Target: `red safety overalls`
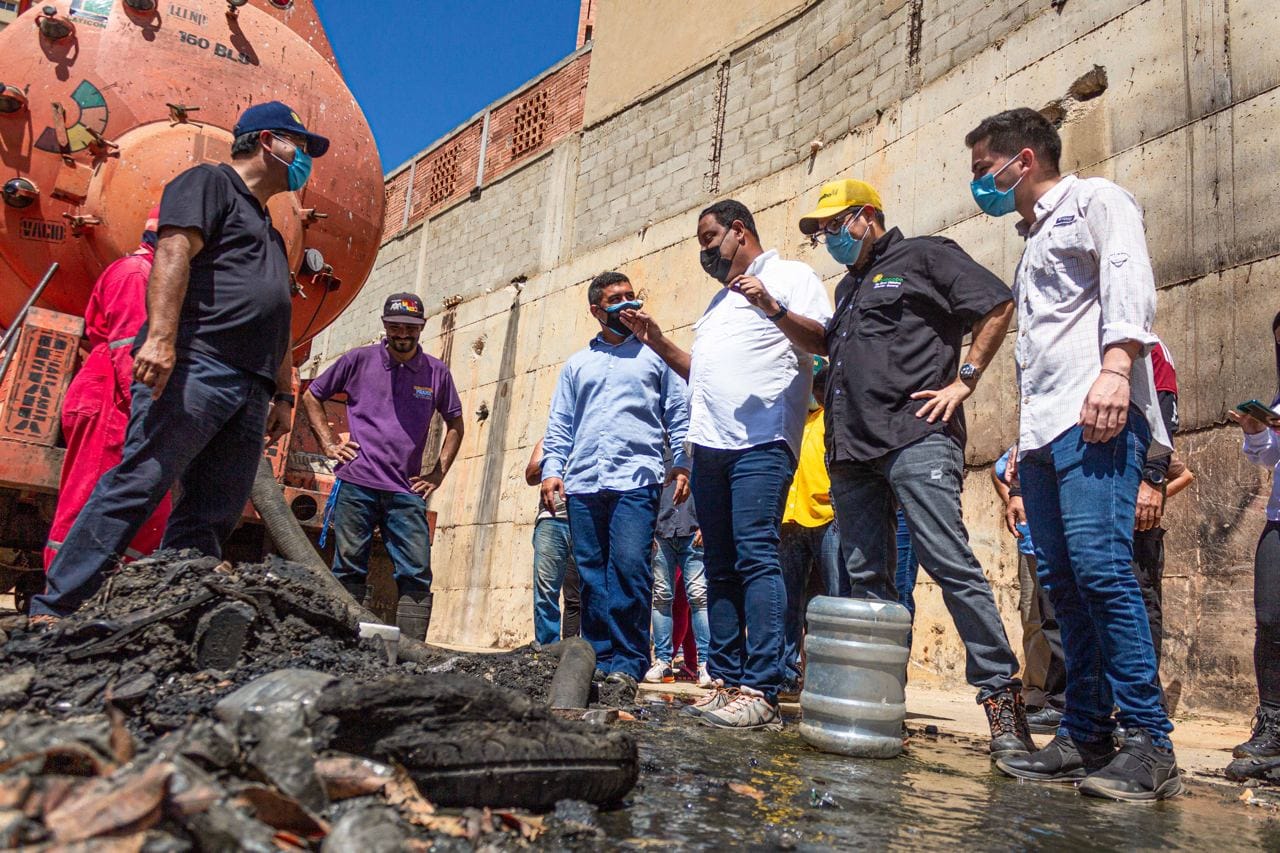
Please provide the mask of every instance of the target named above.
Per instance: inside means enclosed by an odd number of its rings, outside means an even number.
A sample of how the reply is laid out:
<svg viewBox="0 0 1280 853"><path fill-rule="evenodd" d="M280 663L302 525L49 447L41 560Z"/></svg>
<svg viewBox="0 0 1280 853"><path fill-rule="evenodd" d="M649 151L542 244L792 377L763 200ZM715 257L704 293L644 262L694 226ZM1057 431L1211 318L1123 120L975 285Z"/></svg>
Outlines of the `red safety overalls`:
<svg viewBox="0 0 1280 853"><path fill-rule="evenodd" d="M146 318L145 296L148 277L152 267L154 250L144 242L137 251L108 265L96 282L85 313L86 335L92 350L68 387L62 411L62 427L66 448L57 507L43 556L46 572L62 542L102 476L121 461L129 417L133 361L131 350L135 335ZM168 494L132 541L124 556L130 560L148 554L158 548L172 506Z"/></svg>

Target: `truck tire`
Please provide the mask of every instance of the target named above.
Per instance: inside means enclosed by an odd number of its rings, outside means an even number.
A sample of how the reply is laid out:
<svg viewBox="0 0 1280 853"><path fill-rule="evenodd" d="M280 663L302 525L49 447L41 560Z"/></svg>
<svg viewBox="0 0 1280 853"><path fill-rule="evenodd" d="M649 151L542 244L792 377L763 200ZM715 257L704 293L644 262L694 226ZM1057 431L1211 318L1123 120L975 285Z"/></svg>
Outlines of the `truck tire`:
<svg viewBox="0 0 1280 853"><path fill-rule="evenodd" d="M408 771L426 797L441 806L487 806L547 810L563 799L583 800L600 806L618 802L632 788L638 777L638 759L634 741L619 731L558 728L541 723L511 721L461 724L433 732L401 733L379 740L378 747Z"/></svg>

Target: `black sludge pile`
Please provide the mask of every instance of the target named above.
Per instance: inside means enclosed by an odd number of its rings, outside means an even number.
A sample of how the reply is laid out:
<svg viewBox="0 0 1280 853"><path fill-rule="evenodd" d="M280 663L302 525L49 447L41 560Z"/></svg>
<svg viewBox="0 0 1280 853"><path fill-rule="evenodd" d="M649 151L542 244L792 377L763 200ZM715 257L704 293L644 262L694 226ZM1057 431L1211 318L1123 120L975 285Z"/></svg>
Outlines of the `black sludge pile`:
<svg viewBox="0 0 1280 853"><path fill-rule="evenodd" d="M249 849L382 850L476 843L524 844L546 831L561 844L581 823L518 813L509 809L575 811L566 801L602 805L617 802L634 785L638 771L635 742L617 729L552 715L545 703L556 660L529 648L499 655L471 655L436 649L393 664L380 640L357 640L357 624L346 604L319 591L307 568L279 560L217 572L214 560L162 556L132 564L115 575L78 614L39 634L24 631L19 620L0 649L0 847L110 840L111 850Z"/></svg>

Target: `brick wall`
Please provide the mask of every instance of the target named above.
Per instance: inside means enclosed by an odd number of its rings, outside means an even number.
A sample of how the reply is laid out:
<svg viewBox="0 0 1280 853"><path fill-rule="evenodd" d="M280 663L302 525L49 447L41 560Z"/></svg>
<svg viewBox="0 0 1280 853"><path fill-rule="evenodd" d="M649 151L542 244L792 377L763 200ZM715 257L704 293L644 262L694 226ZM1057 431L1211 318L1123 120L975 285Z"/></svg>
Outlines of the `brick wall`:
<svg viewBox="0 0 1280 853"><path fill-rule="evenodd" d="M485 146L484 186L492 183L508 172L551 148L563 138L581 129L591 50L582 50L490 109L487 146L484 142L485 117L483 113L391 173L386 182L387 212L384 228L384 240L419 223L475 192L481 149Z"/></svg>

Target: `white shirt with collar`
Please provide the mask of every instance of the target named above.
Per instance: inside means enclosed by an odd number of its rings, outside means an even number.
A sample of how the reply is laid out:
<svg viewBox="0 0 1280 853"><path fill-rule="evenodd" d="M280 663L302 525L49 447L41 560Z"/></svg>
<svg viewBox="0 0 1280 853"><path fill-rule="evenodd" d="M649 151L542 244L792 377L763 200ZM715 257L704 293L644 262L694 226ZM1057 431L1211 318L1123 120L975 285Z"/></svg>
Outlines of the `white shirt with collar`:
<svg viewBox="0 0 1280 853"><path fill-rule="evenodd" d="M725 287L713 297L701 318L695 323L690 376L690 421L687 440L692 444L719 449L744 449L784 440L794 456L798 456L812 384L812 356L790 342L774 322L739 293ZM781 259L776 250L768 250L755 259L744 274L758 277L775 300L792 312L825 325L832 313L830 298L815 272L806 263Z"/></svg>
<svg viewBox="0 0 1280 853"><path fill-rule="evenodd" d="M1103 350L1111 345L1130 341L1142 344L1141 356L1134 361L1130 378L1131 402L1142 411L1151 430L1150 458L1170 454L1172 444L1161 418L1149 353L1158 340L1152 331L1156 307L1155 283L1145 239L1142 210L1132 195L1107 179L1066 176L1035 203L1035 223L1018 222L1017 229L1027 242L1017 268L1013 290L1017 312L1018 332L1015 348L1021 399L1019 455L1047 445L1077 423L1086 395L1101 371Z"/></svg>

